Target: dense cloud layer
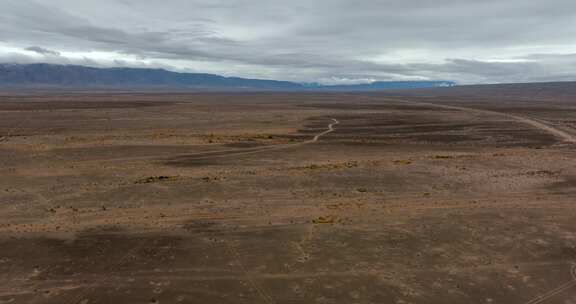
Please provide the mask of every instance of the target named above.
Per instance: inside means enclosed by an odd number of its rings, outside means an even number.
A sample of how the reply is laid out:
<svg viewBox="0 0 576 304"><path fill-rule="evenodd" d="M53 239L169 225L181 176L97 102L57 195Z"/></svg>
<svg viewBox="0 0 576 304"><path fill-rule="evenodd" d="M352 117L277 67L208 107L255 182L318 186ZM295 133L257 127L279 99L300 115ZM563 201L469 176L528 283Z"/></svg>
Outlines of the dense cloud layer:
<svg viewBox="0 0 576 304"><path fill-rule="evenodd" d="M210 72L219 74L301 81L319 81L327 83L347 83L395 79L439 79L470 83L576 80L576 3L572 0L445 0L367 1L345 0L163 0L2 0L0 7L0 62L34 62L67 63L100 66L131 66L162 67L173 70Z"/></svg>

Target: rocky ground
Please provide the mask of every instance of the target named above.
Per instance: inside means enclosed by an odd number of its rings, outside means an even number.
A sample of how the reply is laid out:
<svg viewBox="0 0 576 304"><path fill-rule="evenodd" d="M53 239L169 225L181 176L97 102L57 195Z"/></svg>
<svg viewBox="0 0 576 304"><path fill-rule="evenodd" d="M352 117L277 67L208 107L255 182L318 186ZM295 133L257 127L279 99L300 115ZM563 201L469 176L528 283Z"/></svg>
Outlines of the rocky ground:
<svg viewBox="0 0 576 304"><path fill-rule="evenodd" d="M50 92L46 93L2 93L0 104L0 303L528 303L576 303L576 207L573 202L576 195L576 102L510 92L505 95L465 95L423 91L418 94L315 94L245 93L239 94Z"/></svg>

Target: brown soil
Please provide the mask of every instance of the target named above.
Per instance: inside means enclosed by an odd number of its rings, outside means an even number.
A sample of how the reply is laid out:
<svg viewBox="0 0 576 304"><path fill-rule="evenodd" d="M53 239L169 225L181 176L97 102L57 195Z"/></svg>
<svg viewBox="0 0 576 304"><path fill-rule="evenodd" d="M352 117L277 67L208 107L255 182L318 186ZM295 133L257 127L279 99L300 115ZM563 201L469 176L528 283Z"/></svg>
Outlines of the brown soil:
<svg viewBox="0 0 576 304"><path fill-rule="evenodd" d="M576 271L571 267L576 261L576 189L575 144L566 139L576 135L576 105L553 95L531 99L514 90L503 95L458 91L442 96L442 90L413 93L361 94L294 94L90 93L0 94L0 303L467 303L576 303Z"/></svg>

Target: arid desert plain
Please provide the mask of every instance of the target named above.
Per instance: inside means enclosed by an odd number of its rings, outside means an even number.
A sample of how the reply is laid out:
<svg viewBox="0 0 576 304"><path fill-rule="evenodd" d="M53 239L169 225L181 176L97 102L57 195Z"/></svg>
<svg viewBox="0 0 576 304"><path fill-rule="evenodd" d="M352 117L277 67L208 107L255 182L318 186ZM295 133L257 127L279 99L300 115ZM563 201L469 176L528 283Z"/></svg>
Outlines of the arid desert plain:
<svg viewBox="0 0 576 304"><path fill-rule="evenodd" d="M511 304L576 303L576 98L548 90L513 88L500 90L444 89L381 93L249 93L28 92L4 91L0 96L0 303L52 304L165 303L247 304L318 303L500 303Z"/></svg>

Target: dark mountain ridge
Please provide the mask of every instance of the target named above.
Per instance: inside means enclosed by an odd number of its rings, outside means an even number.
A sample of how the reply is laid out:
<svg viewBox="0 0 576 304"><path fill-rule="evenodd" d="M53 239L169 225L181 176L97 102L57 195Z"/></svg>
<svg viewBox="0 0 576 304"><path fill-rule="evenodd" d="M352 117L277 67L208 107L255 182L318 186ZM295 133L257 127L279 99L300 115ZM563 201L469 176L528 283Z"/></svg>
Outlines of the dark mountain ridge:
<svg viewBox="0 0 576 304"><path fill-rule="evenodd" d="M332 91L397 89L406 88L424 88L454 86L454 82L444 81L415 81L393 82L377 82L370 84L330 86L315 84L307 84L285 81L254 79L235 77L226 77L212 74L200 73L183 73L173 72L161 69L133 68L98 68L74 65L58 65L38 63L39 64L0 64L0 87L31 87L96 88L154 88L209 89L213 90L226 89L282 90L291 91L325 90Z"/></svg>

